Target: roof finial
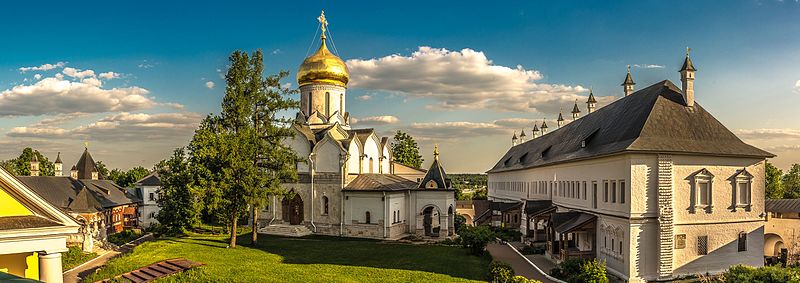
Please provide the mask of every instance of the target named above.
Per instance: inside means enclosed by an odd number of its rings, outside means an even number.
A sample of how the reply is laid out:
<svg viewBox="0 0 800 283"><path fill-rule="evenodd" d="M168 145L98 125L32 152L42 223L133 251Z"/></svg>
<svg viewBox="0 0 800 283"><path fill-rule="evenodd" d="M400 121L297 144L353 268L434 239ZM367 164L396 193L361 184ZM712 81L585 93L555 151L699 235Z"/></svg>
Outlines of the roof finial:
<svg viewBox="0 0 800 283"><path fill-rule="evenodd" d="M324 41L326 37L325 35L325 31L326 33L328 23L324 14L324 10L322 10L321 13L321 15L317 18L321 26L322 33L321 38Z"/></svg>
<svg viewBox="0 0 800 283"><path fill-rule="evenodd" d="M691 50L691 48L687 46L686 49L686 57L689 57Z"/></svg>
<svg viewBox="0 0 800 283"><path fill-rule="evenodd" d="M434 151L434 158L437 162L438 161L439 155L439 153L438 144L435 144Z"/></svg>
<svg viewBox="0 0 800 283"><path fill-rule="evenodd" d="M630 75L631 66L632 65L627 65L627 71Z"/></svg>
<svg viewBox="0 0 800 283"><path fill-rule="evenodd" d="M84 141L85 150L86 148L88 151L89 142L88 141Z"/></svg>

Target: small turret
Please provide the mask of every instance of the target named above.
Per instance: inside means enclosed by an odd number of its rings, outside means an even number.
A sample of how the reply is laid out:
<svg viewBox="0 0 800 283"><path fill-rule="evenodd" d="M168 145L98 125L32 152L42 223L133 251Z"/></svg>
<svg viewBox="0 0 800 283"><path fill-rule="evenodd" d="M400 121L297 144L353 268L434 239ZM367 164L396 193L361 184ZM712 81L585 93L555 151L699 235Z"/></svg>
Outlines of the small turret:
<svg viewBox="0 0 800 283"><path fill-rule="evenodd" d="M39 162L35 152L33 152L33 155L30 162L30 176L39 176L39 166L40 162Z"/></svg>
<svg viewBox="0 0 800 283"><path fill-rule="evenodd" d="M577 100L576 98L572 112L572 117L573 121L579 118L580 114L580 111L577 104Z"/></svg>
<svg viewBox="0 0 800 283"><path fill-rule="evenodd" d="M623 86L623 91L626 97L634 92L634 87L635 83L632 79L630 69L630 65L628 65L627 68L627 74L625 79L621 86Z"/></svg>
<svg viewBox="0 0 800 283"><path fill-rule="evenodd" d="M521 132L520 136L519 137L519 142L520 144L524 143L526 139L526 135L524 131L524 128Z"/></svg>
<svg viewBox="0 0 800 283"><path fill-rule="evenodd" d="M532 137L533 139L537 138L540 134L540 131L537 124L535 122L534 125L532 132L533 137Z"/></svg>
<svg viewBox="0 0 800 283"><path fill-rule="evenodd" d="M695 78L695 72L697 71L692 62L690 58L690 53L691 49L687 47L686 56L684 62L680 71L682 84L683 96L685 102L687 107L693 107L695 102L694 95L694 90L693 86Z"/></svg>
<svg viewBox="0 0 800 283"><path fill-rule="evenodd" d="M516 134L516 132L514 132L512 139L512 147L517 145L518 143L518 138Z"/></svg>
<svg viewBox="0 0 800 283"><path fill-rule="evenodd" d="M562 113L563 111L563 107L561 111L560 109L559 115L557 119L557 126L558 128L562 127L564 123L564 119Z"/></svg>
<svg viewBox="0 0 800 283"><path fill-rule="evenodd" d="M543 118L543 122L540 128L543 136L544 135L547 133L547 127L548 129L546 122L545 118L544 120Z"/></svg>
<svg viewBox="0 0 800 283"><path fill-rule="evenodd" d="M78 171L77 166L73 165L73 166L70 171L70 177L74 179L78 179Z"/></svg>
<svg viewBox="0 0 800 283"><path fill-rule="evenodd" d="M57 176L63 176L63 164L60 157L60 152L58 152L57 157L54 163L54 175Z"/></svg>
<svg viewBox="0 0 800 283"><path fill-rule="evenodd" d="M593 113L595 111L597 102L594 96L593 95L593 91L591 87L590 89L590 94L587 101L587 110L589 114Z"/></svg>

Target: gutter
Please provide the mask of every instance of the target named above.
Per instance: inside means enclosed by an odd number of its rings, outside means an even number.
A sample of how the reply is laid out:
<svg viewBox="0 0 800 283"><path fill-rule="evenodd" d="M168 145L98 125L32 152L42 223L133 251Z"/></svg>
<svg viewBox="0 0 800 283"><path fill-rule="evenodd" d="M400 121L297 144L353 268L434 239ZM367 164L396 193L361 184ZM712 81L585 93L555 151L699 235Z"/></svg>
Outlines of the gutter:
<svg viewBox="0 0 800 283"><path fill-rule="evenodd" d="M315 233L317 232L317 228L314 223L314 206L315 200L314 179L315 172L314 165L314 158L315 154L313 152L309 154L310 169L311 187L311 225L313 228L313 232Z"/></svg>
<svg viewBox="0 0 800 283"><path fill-rule="evenodd" d="M345 158L341 162L341 188L342 188L341 193L340 219L340 231L339 236L343 236L344 215L345 201L344 203L345 197L345 193L344 188L347 175L347 172L345 172L345 168L348 161L349 161L350 156L349 152L343 156Z"/></svg>

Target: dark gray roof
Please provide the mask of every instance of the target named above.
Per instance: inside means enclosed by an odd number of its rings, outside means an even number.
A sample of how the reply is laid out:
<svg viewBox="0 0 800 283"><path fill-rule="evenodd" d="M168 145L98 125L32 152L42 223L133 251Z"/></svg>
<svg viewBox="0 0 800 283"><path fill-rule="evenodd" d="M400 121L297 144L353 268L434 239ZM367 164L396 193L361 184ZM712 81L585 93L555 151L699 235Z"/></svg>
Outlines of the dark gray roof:
<svg viewBox="0 0 800 283"><path fill-rule="evenodd" d="M422 189L425 188L427 183L432 180L437 184L437 189L450 189L451 187L450 181L447 177L446 173L444 169L441 165L437 157L435 157L433 162L430 168L419 184L418 188Z"/></svg>
<svg viewBox="0 0 800 283"><path fill-rule="evenodd" d="M393 174L360 174L344 188L344 191L399 191L413 189L417 187L417 183Z"/></svg>
<svg viewBox="0 0 800 283"><path fill-rule="evenodd" d="M765 199L765 209L767 212L790 213L800 213L800 199Z"/></svg>
<svg viewBox="0 0 800 283"><path fill-rule="evenodd" d="M687 55L683 64L680 70L680 71L687 70L696 71L698 70L694 67L692 62L687 52Z"/></svg>
<svg viewBox="0 0 800 283"><path fill-rule="evenodd" d="M78 179L92 179L92 172L98 172L95 162L92 157L88 151L88 148L86 148L76 165L78 172ZM102 174L98 174L99 178L103 180L104 176L99 176Z"/></svg>
<svg viewBox="0 0 800 283"><path fill-rule="evenodd" d="M535 216L557 208L552 204L552 200L527 200L525 206L525 213L530 216Z"/></svg>
<svg viewBox="0 0 800 283"><path fill-rule="evenodd" d="M511 148L489 172L499 172L530 168L577 160L587 159L625 152L645 152L678 153L701 155L767 158L775 155L744 143L697 103L693 108L685 108L681 90L669 81L665 80L626 96L554 131ZM581 146L585 140L586 147Z"/></svg>
<svg viewBox="0 0 800 283"><path fill-rule="evenodd" d="M122 205L138 203L140 200L109 180L97 180L83 179L79 180L68 177L44 176L18 176L18 179L50 203L65 210L78 213L97 212L109 208Z"/></svg>
<svg viewBox="0 0 800 283"><path fill-rule="evenodd" d="M0 217L0 231L9 230L35 228L47 227L62 226L62 224L53 221L39 216L31 215L26 216L6 216Z"/></svg>
<svg viewBox="0 0 800 283"><path fill-rule="evenodd" d="M635 84L632 79L630 71L629 70L624 81L621 85L635 85Z"/></svg>
<svg viewBox="0 0 800 283"><path fill-rule="evenodd" d="M522 206L522 202L501 202L485 201L481 204L475 203L474 206L475 214L478 215L474 218L473 222L480 222L494 214L491 212L496 210L502 212L506 212L510 210L515 208L519 208Z"/></svg>
<svg viewBox="0 0 800 283"><path fill-rule="evenodd" d="M554 227L555 231L559 233L566 233L580 227L585 224L590 222L596 220L596 216L589 214L581 212L573 211L563 212L551 214L551 218L550 219L552 227Z"/></svg>
<svg viewBox="0 0 800 283"><path fill-rule="evenodd" d="M136 185L143 186L160 186L162 185L158 172L154 172L150 174L141 179L136 182Z"/></svg>

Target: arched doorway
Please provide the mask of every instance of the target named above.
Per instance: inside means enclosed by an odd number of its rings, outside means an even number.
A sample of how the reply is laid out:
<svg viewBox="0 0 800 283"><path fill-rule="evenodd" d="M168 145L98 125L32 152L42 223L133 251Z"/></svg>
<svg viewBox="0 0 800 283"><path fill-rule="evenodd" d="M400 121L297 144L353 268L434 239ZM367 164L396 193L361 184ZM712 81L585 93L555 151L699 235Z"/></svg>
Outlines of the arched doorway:
<svg viewBox="0 0 800 283"><path fill-rule="evenodd" d="M438 237L440 229L440 212L431 205L423 210L423 224L424 232L425 236L434 237Z"/></svg>
<svg viewBox="0 0 800 283"><path fill-rule="evenodd" d="M769 233L764 236L765 241L764 248L764 256L779 256L782 248L783 250L785 247L783 240L780 236L776 234Z"/></svg>
<svg viewBox="0 0 800 283"><path fill-rule="evenodd" d="M303 219L303 202L300 196L296 194L292 196L285 197L282 201L282 220L292 225L298 225L302 223Z"/></svg>

